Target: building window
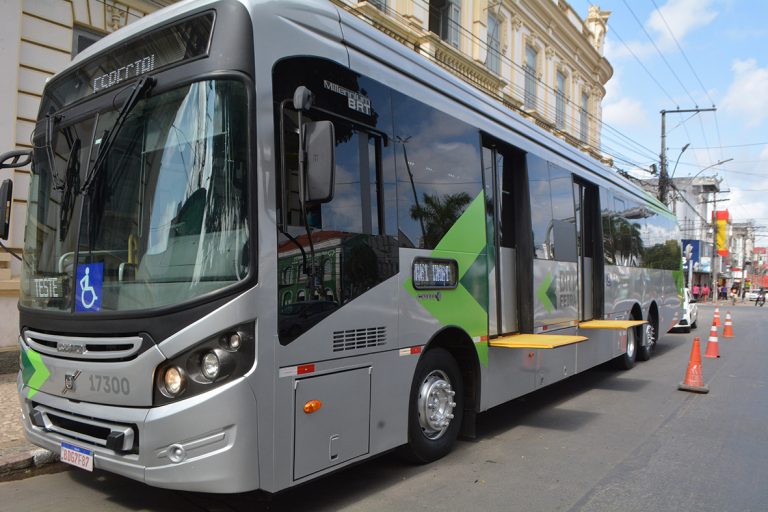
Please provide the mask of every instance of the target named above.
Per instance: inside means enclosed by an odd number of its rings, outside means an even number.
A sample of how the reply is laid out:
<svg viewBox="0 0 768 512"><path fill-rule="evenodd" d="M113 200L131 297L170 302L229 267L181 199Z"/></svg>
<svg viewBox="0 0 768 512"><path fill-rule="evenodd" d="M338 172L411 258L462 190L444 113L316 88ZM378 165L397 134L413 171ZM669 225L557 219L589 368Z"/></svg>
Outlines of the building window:
<svg viewBox="0 0 768 512"><path fill-rule="evenodd" d="M487 48L486 65L489 70L497 74L500 74L501 63L500 34L500 24L499 20L496 16L489 12L488 14L487 31Z"/></svg>
<svg viewBox="0 0 768 512"><path fill-rule="evenodd" d="M524 109L534 110L536 107L536 87L537 63L538 53L536 49L528 45L526 47L524 68L525 76L524 103Z"/></svg>
<svg viewBox="0 0 768 512"><path fill-rule="evenodd" d="M558 130L565 130L565 117L566 91L565 93L566 85L566 78L565 74L558 70L556 77L556 118L555 123Z"/></svg>
<svg viewBox="0 0 768 512"><path fill-rule="evenodd" d="M588 104L589 98L588 94L584 91L581 98L580 125L580 140L585 143L589 142L588 141Z"/></svg>
<svg viewBox="0 0 768 512"><path fill-rule="evenodd" d="M461 13L460 0L430 0L429 5L429 30L439 35L440 38L457 49L459 45L460 11Z"/></svg>
<svg viewBox="0 0 768 512"><path fill-rule="evenodd" d="M387 8L387 1L385 0L367 0L367 2L375 7L380 10L386 12Z"/></svg>
<svg viewBox="0 0 768 512"><path fill-rule="evenodd" d="M76 25L73 30L73 40L71 57L74 57L104 36L102 34L92 31Z"/></svg>

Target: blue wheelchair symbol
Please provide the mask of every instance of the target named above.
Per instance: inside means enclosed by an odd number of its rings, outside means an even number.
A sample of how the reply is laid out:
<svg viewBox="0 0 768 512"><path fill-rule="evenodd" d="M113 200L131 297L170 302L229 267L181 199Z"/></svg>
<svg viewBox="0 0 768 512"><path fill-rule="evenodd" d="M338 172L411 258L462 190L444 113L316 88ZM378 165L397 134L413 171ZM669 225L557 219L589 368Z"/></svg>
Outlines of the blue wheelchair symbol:
<svg viewBox="0 0 768 512"><path fill-rule="evenodd" d="M91 264L79 264L77 268L76 281L76 311L82 312L95 311L99 311L101 307L101 302L103 278L103 263L95 263Z"/></svg>

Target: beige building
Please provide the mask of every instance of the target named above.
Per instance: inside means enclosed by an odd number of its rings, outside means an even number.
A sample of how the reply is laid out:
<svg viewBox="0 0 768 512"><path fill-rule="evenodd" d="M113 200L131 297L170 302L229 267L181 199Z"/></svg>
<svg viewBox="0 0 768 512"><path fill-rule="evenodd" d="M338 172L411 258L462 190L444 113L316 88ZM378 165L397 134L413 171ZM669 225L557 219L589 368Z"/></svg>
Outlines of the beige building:
<svg viewBox="0 0 768 512"><path fill-rule="evenodd" d="M538 124L598 158L603 158L600 148L602 108L601 103L605 93L604 86L611 77L614 70L602 54L609 13L593 5L584 21L564 0L332 0L387 34L528 117Z"/></svg>
<svg viewBox="0 0 768 512"><path fill-rule="evenodd" d="M31 149L31 139L42 91L46 80L65 67L75 55L100 38L173 1L166 0L0 0L0 67L5 70L0 86L0 152L16 149ZM0 347L14 345L18 334L18 302L20 263L4 251L0 251L0 326ZM14 185L14 196L10 237L6 245L20 256L22 250L30 169L0 170L0 181L12 177Z"/></svg>

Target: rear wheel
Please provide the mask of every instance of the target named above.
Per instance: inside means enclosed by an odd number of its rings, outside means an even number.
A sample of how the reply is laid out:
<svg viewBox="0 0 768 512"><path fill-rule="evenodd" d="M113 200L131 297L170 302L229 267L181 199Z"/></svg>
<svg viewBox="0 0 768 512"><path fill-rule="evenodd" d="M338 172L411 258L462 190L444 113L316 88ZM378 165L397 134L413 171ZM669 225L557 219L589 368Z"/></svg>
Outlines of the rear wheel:
<svg viewBox="0 0 768 512"><path fill-rule="evenodd" d="M649 360L655 351L657 340L657 330L655 317L651 316L648 323L644 325L645 344L639 347L637 355L637 359L641 361L645 361Z"/></svg>
<svg viewBox="0 0 768 512"><path fill-rule="evenodd" d="M636 362L638 346L638 337L637 332L642 326L638 327L634 327L627 330L627 341L625 353L617 358L617 365L619 369L628 370L634 367Z"/></svg>
<svg viewBox="0 0 768 512"><path fill-rule="evenodd" d="M412 384L409 407L408 432L408 443L405 448L405 455L416 462L425 463L439 459L449 453L459 433L463 414L463 384L459 367L450 353L443 349L437 348L426 352L418 363Z"/></svg>

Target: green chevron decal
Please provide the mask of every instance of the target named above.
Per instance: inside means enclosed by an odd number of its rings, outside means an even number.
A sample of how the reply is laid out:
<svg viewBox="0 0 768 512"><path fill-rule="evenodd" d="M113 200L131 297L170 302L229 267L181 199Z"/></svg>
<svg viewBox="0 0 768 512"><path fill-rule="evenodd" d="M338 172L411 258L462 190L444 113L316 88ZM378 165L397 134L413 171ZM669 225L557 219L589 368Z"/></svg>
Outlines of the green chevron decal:
<svg viewBox="0 0 768 512"><path fill-rule="evenodd" d="M486 256L485 213L485 195L481 192L447 232L432 252L431 257L451 259L457 261L459 271L457 288L453 290L443 290L430 294L431 300L419 300L423 292L416 290L410 277L404 284L405 290L415 299L436 319L443 325L453 325L462 327L473 339L488 335L488 276ZM481 365L488 366L488 350L487 343L475 343Z"/></svg>
<svg viewBox="0 0 768 512"><path fill-rule="evenodd" d="M27 397L31 399L38 391L50 376L50 372L45 365L39 353L29 349L21 351L22 367L22 379L25 385L29 386L29 391Z"/></svg>
<svg viewBox="0 0 768 512"><path fill-rule="evenodd" d="M545 277L541 285L536 290L537 297L547 312L550 313L556 309L557 298L554 281L553 281L551 272L548 272Z"/></svg>

